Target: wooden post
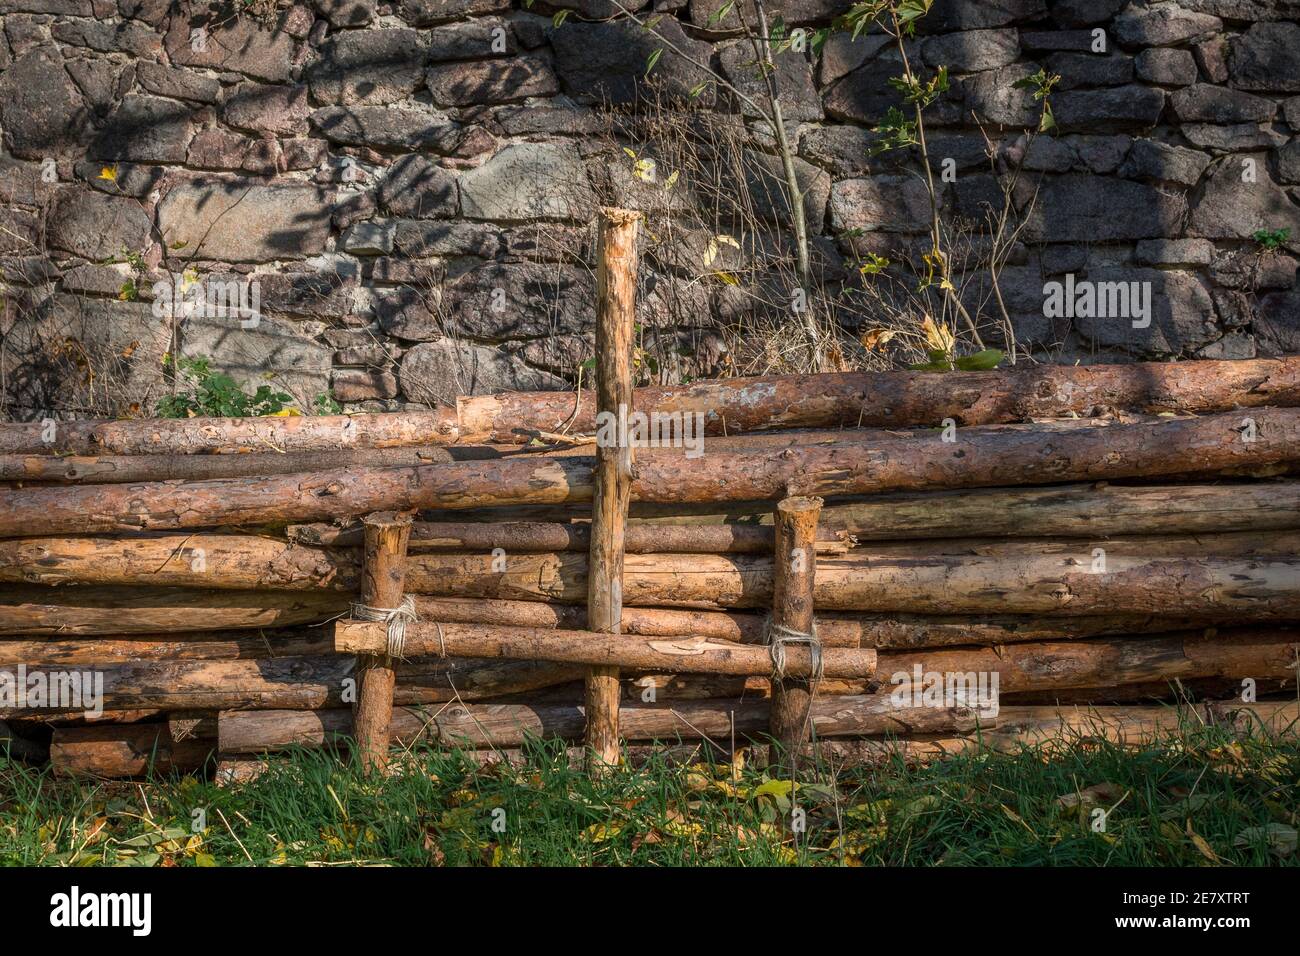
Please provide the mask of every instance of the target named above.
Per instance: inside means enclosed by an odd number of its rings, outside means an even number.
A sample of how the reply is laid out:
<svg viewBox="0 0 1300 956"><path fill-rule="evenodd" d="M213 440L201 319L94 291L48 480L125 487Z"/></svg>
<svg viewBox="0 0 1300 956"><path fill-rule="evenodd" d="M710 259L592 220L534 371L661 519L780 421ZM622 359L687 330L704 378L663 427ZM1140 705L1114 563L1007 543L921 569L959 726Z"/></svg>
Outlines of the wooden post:
<svg viewBox="0 0 1300 956"><path fill-rule="evenodd" d="M809 634L813 631L815 571L816 565L815 542L822 499L814 497L790 497L778 503L774 520L776 532L772 641L779 640L782 628L787 633ZM812 689L814 682L806 678L773 677L769 730L772 740L768 762L778 769L782 778L794 779L800 747L809 739Z"/></svg>
<svg viewBox="0 0 1300 956"><path fill-rule="evenodd" d="M378 609L397 609L402 602L406 569L406 556L412 519L410 515L391 512L379 512L364 517L364 556L360 597L361 606ZM354 756L365 770L382 771L387 765L395 681L392 658L386 654L358 654L355 673L357 684L354 724L356 752Z"/></svg>
<svg viewBox="0 0 1300 956"><path fill-rule="evenodd" d="M596 381L598 424L589 559L588 598L588 629L616 635L621 631L624 542L632 479L632 448L623 426L632 412L633 396L630 362L634 330L639 213L615 208L601 209L597 282ZM586 675L586 744L589 770L617 764L620 755L618 719L620 685L618 667L592 666Z"/></svg>

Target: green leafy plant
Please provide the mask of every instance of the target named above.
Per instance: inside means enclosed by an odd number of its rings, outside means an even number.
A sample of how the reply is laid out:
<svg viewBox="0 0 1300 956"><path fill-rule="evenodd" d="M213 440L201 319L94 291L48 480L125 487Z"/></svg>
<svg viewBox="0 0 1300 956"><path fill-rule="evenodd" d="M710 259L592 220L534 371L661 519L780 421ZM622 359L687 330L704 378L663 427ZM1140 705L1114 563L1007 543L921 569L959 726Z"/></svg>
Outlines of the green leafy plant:
<svg viewBox="0 0 1300 956"><path fill-rule="evenodd" d="M1258 230L1252 234L1252 238L1266 251L1271 252L1275 251L1287 243L1290 237L1290 227L1285 227L1272 230Z"/></svg>
<svg viewBox="0 0 1300 956"><path fill-rule="evenodd" d="M1061 75L1049 73L1041 67L1037 72L1012 84L1014 88L1032 90L1032 99L1042 104L1038 132L1047 132L1057 127L1053 114L1050 102L1050 95L1053 89L1061 81Z"/></svg>
<svg viewBox="0 0 1300 956"><path fill-rule="evenodd" d="M312 406L315 414L320 415L336 415L342 412L342 405L332 397L326 393L319 393L314 397Z"/></svg>
<svg viewBox="0 0 1300 956"><path fill-rule="evenodd" d="M286 393L274 391L270 386L260 385L252 395L243 391L228 374L212 371L208 357L181 358L176 361L169 355L164 357L164 366L173 372L181 389L177 394L164 397L156 405L156 415L165 418L184 418L200 416L229 417L255 417L288 412L292 397Z"/></svg>

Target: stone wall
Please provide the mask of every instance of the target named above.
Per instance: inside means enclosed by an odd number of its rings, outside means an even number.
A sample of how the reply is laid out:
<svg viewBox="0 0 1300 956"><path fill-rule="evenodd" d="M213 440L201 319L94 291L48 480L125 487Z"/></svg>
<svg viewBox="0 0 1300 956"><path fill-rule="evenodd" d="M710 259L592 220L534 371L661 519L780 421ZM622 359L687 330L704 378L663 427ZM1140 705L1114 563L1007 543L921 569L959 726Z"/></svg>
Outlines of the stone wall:
<svg viewBox="0 0 1300 956"><path fill-rule="evenodd" d="M591 353L593 215L601 202L645 209L640 375L664 380L782 366L780 331L801 322L790 306L792 244L772 130L756 108L710 78L711 69L759 103L764 86L735 10L713 17L725 0L623 0L657 35L627 20L613 0L319 0L195 3L188 0L0 0L0 253L4 257L1 367L6 415L146 414L171 387L163 355L206 356L244 382L282 385L305 407L326 394L348 409L394 408L493 389L564 387ZM1300 0L938 0L905 50L917 70L950 69L951 87L926 113L930 156L953 252L954 278L990 345L1008 340L989 257L1018 347L1043 360L1068 362L1160 357L1248 357L1300 351L1300 127ZM834 33L816 53L808 43L780 55L776 68L814 248L817 314L847 333L831 360L849 365L915 358L915 336L854 352L859 334L946 313L934 290L914 291L930 213L914 150L872 156L873 128L898 100L899 53L884 35ZM1141 281L1153 292L1151 321L1044 310L1046 282ZM180 285L252 282L258 295L257 321L163 308L156 283L181 275ZM768 0L768 13L813 34L849 6L841 0ZM1041 109L1019 82L1042 67L1062 78L1050 97L1056 130L1032 137ZM1289 229L1278 250L1266 251L1255 233ZM998 243L989 222L1008 200L1013 207ZM870 253L891 258L884 274L859 269Z"/></svg>

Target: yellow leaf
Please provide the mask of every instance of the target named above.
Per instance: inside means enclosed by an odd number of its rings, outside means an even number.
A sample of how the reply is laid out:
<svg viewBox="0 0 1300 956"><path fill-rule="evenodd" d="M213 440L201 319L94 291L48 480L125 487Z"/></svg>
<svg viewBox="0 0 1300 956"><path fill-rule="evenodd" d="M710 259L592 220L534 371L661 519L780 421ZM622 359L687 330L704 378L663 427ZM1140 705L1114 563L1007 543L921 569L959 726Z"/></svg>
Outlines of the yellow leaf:
<svg viewBox="0 0 1300 956"><path fill-rule="evenodd" d="M944 326L937 325L929 314L926 314L923 320L921 329L929 348L949 354L953 351L955 344L955 339L951 332Z"/></svg>
<svg viewBox="0 0 1300 956"><path fill-rule="evenodd" d="M602 843L618 835L623 830L623 823L598 823L590 826L583 831L581 838L587 842L594 843Z"/></svg>
<svg viewBox="0 0 1300 956"><path fill-rule="evenodd" d="M874 351L881 348L896 336L896 331L880 328L867 331L860 338L861 344L870 351Z"/></svg>
<svg viewBox="0 0 1300 956"><path fill-rule="evenodd" d="M664 186L665 189L671 189L677 183L679 176L679 171L675 171L666 179Z"/></svg>
<svg viewBox="0 0 1300 956"><path fill-rule="evenodd" d="M269 417L300 417L302 414L300 410L291 407L287 407L272 413Z"/></svg>
<svg viewBox="0 0 1300 956"><path fill-rule="evenodd" d="M197 853L194 858L195 867L214 867L217 865L213 855L206 853ZM278 861L272 860L274 862L284 863L282 852Z"/></svg>
<svg viewBox="0 0 1300 956"><path fill-rule="evenodd" d="M117 166L104 166L99 173L98 179L112 182L116 182L118 173Z"/></svg>
<svg viewBox="0 0 1300 956"><path fill-rule="evenodd" d="M1187 825L1187 833L1193 844L1205 859L1214 864L1219 866L1222 862L1207 841L1192 829L1189 821Z"/></svg>

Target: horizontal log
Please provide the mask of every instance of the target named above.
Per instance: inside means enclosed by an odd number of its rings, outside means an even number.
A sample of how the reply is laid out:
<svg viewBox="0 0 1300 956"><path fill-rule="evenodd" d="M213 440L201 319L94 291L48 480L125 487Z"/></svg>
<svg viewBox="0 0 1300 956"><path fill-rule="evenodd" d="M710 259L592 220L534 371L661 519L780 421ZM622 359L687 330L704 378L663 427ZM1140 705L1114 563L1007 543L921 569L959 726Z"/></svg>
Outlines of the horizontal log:
<svg viewBox="0 0 1300 956"><path fill-rule="evenodd" d="M1243 407L1300 404L1300 365L1293 357L1274 360L1181 362L1082 366L1023 366L1008 370L954 374L918 372L866 372L736 379L637 389L632 407L645 412L702 414L709 433L728 434L773 428L937 425L947 418L969 425L1086 415L1099 407L1154 413L1173 411L1201 414ZM500 441L516 443L563 431L589 433L595 430L594 395L585 393L515 393L458 399L457 409L344 416L58 422L36 422L0 425L0 454L180 454L274 450L280 452Z"/></svg>
<svg viewBox="0 0 1300 956"><path fill-rule="evenodd" d="M615 666L628 669L688 673L772 675L773 661L767 647L721 641L696 635L667 638L644 638L624 633L613 635L583 630L518 628L488 625L420 622L405 625L404 654L411 657L438 656L550 661L560 663ZM382 654L388 646L388 630L384 624L340 620L334 624L334 651L343 654ZM869 678L875 673L876 652L872 649L826 648L820 653L824 675L829 678ZM815 675L815 664L809 647L792 646L786 650L785 674L806 677Z"/></svg>
<svg viewBox="0 0 1300 956"><path fill-rule="evenodd" d="M1117 634L1143 634L1193 630L1199 625L1192 619L1147 615L1106 615L1052 618L1005 615L895 615L861 613L855 614L819 614L816 618L820 642L827 647L899 648L973 644L982 645L1032 641L1057 641ZM420 619L454 622L535 627L581 629L586 625L585 607L518 600L451 598L417 595L413 597ZM650 636L701 635L716 639L745 643L763 643L767 615L741 612L645 607L624 607L622 622L623 633Z"/></svg>
<svg viewBox="0 0 1300 956"><path fill-rule="evenodd" d="M1157 635L1138 638L1120 637L1100 638L1063 643L1012 644L994 648L956 648L879 652L878 678L888 686L914 686L922 675L970 674L997 675L999 692L1054 691L1083 687L1102 687L1158 681L1168 682L1185 678L1251 678L1258 682L1295 679L1300 652L1300 631L1294 628L1244 628L1182 634Z"/></svg>
<svg viewBox="0 0 1300 956"><path fill-rule="evenodd" d="M492 460L520 456L570 456L590 454L593 438L560 443L420 445L400 447L357 447L281 452L267 446L221 454L126 454L112 455L26 454L0 455L0 481L69 484L111 484L162 481L189 481L290 474L359 467L398 467L437 463ZM730 437L716 436L710 443L711 449L735 451L788 447L794 445L876 441L912 436L907 430L859 429L803 430ZM1084 420L1066 420L1059 425L1067 428Z"/></svg>
<svg viewBox="0 0 1300 956"><path fill-rule="evenodd" d="M349 596L321 591L257 591L178 589L154 587L72 587L46 588L0 585L0 636L34 636L122 635L219 631L242 628L270 628L322 622L348 610Z"/></svg>
<svg viewBox="0 0 1300 956"><path fill-rule="evenodd" d="M0 425L0 455L37 455L55 453L82 455L181 455L211 453L290 452L348 448L378 448L419 445L446 445L458 441L456 413L449 409L391 414L364 414L356 415L122 420L41 421Z"/></svg>
<svg viewBox="0 0 1300 956"><path fill-rule="evenodd" d="M961 435L953 443L934 437L858 445L809 446L762 453L721 453L692 458L641 448L633 493L636 500L670 502L762 500L784 495L834 495L1016 485L1163 475L1300 461L1300 409L1252 409L1248 431L1242 411L1160 423L1070 429L1047 440L1033 430ZM193 482L0 489L0 536L155 530L329 520L377 511L590 501L591 458L522 458L383 469L343 469L310 474Z"/></svg>
<svg viewBox="0 0 1300 956"><path fill-rule="evenodd" d="M520 746L530 737L582 739L586 718L581 704L451 704L438 708L394 708L392 726L393 739L404 746L422 739L449 745L509 747ZM763 700L675 701L673 705L628 704L620 708L620 731L624 740L730 739L730 735L759 735L767 731L767 702ZM895 707L885 694L855 697L819 698L813 702L813 720L817 737L926 733L976 726L974 710L962 703L949 707ZM344 739L351 731L351 712L343 709L290 712L248 711L219 714L219 745L222 753L254 753L294 746L319 746Z"/></svg>
<svg viewBox="0 0 1300 956"><path fill-rule="evenodd" d="M439 522L417 521L412 524L410 548L411 553L430 551L490 551L500 549L508 553L558 551L588 551L590 546L590 524L574 522ZM633 526L626 529L625 553L693 553L770 553L775 545L772 528L753 525L679 526L664 524L655 526ZM326 524L292 525L285 529L290 542L317 547L351 548L360 546L362 531L360 523L340 527ZM825 532L818 544L819 552L832 553L845 551L848 546L847 533Z"/></svg>
<svg viewBox="0 0 1300 956"><path fill-rule="evenodd" d="M215 588L355 591L359 576L358 554L350 550L312 548L262 536L210 534L154 535L131 537L38 537L0 540L0 581L46 584L188 586ZM912 578L924 568L933 574L982 575L986 587L1013 589L1011 579L1031 571L1040 575L1054 568L1092 573L1097 556L1094 547L1071 540L1017 540L957 539L904 544L880 543L858 548L849 553L820 555L818 563L836 578L826 585L826 608L866 608L874 605L836 602L835 589L888 587L898 596L916 591ZM480 597L504 596L521 578L530 595L575 601L585 590L586 555L576 552L503 554L486 551L472 554L428 552L409 557L407 587L411 592ZM748 555L732 557L716 554L638 554L627 561L626 601L640 604L699 603L728 607L753 606L710 594L730 574L755 586L770 575L771 558ZM1138 559L1185 556L1272 558L1300 554L1300 530L1189 536L1118 538L1101 542L1107 567ZM881 610L942 613L942 607L907 607L887 598L873 606ZM677 602L655 600L665 583L681 585Z"/></svg>
<svg viewBox="0 0 1300 956"><path fill-rule="evenodd" d="M818 559L816 603L824 611L864 610L911 614L1003 614L1144 615L1158 607L1163 615L1192 617L1209 622L1243 616L1276 620L1300 620L1300 559L1258 555L1218 557L1213 542L1205 540L1179 555L1126 553L1118 541L1105 547L1104 566L1095 565L1092 549L1049 544L1041 552L993 543L976 554L934 547L926 556L888 552L883 548ZM771 601L772 571L770 558L733 555L627 555L623 588L625 605L742 609L767 606ZM407 589L421 594L435 589L440 596L578 603L585 590L585 556L568 554L520 555L508 560L504 572L493 569L491 556L424 554L410 557ZM1261 546L1247 536L1231 546L1252 549Z"/></svg>
<svg viewBox="0 0 1300 956"><path fill-rule="evenodd" d="M332 641L324 628L299 628L295 629L210 631L179 639L173 634L144 634L125 637L82 639L55 637L40 639L0 639L0 666L36 662L49 666L102 666L143 661L208 661L241 659L254 660L282 657L323 655L332 652Z"/></svg>
<svg viewBox="0 0 1300 956"><path fill-rule="evenodd" d="M821 524L861 541L906 540L976 536L1099 538L1294 529L1300 526L1300 481L1274 481L1144 486L1100 483L1031 488L1007 488L879 495L865 500L832 504L823 509ZM710 514L641 518L642 524L672 526L745 522L742 526L771 525L771 507L750 510L730 509Z"/></svg>
<svg viewBox="0 0 1300 956"><path fill-rule="evenodd" d="M977 734L931 740L916 749L931 749L929 755L917 754L924 760L984 749L1014 753L1026 747L1046 753L1104 741L1125 747L1145 746L1176 738L1209 725L1223 726L1236 734L1292 739L1300 733L1300 705L1295 701L1263 701L1252 704L1233 702L1209 702L1197 705L1131 706L1127 705L1063 707L1052 705L1001 708L998 727L982 730Z"/></svg>
<svg viewBox="0 0 1300 956"><path fill-rule="evenodd" d="M76 728L55 728L50 748L50 765L57 774L105 777L130 777L143 776L149 773L187 772L200 769L213 753L213 741L198 739L173 741L167 723L143 723L127 725L114 724Z"/></svg>
<svg viewBox="0 0 1300 956"><path fill-rule="evenodd" d="M108 709L221 710L248 708L305 709L340 705L355 662L333 655L262 660L190 661L143 661L93 669L103 677L103 706ZM525 692L575 679L581 675L581 667L519 661L457 659L445 661L407 661L396 665L398 684L395 700L403 704L423 704L457 699L474 700ZM46 715L75 708L0 708L0 717Z"/></svg>
<svg viewBox="0 0 1300 956"><path fill-rule="evenodd" d="M915 372L859 372L695 382L681 387L636 389L633 407L650 413L701 413L710 432L730 434L770 428L804 427L937 425L947 417L966 425L1090 414L1098 406L1138 412L1179 412L1201 414L1242 407L1300 404L1300 362L1286 357L1279 360L1193 362L1079 366L1021 366L1007 370L954 374ZM566 393L515 393L459 399L458 412L461 439L467 441L517 441L538 431L595 431L595 398L588 390L578 399Z"/></svg>

